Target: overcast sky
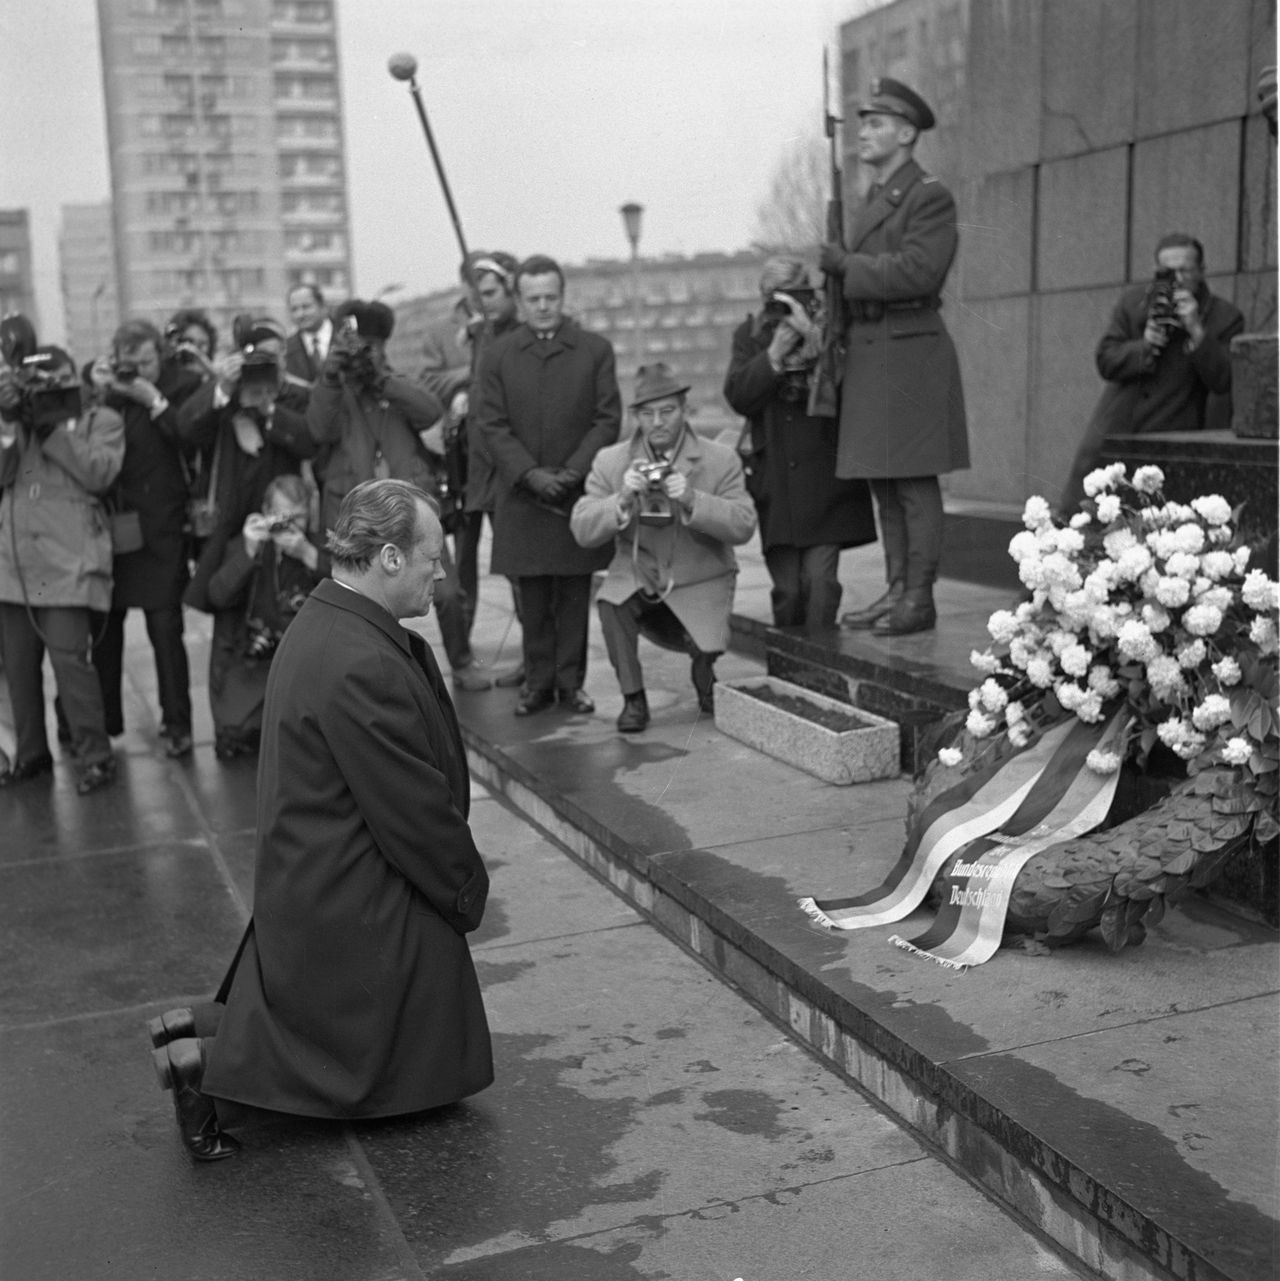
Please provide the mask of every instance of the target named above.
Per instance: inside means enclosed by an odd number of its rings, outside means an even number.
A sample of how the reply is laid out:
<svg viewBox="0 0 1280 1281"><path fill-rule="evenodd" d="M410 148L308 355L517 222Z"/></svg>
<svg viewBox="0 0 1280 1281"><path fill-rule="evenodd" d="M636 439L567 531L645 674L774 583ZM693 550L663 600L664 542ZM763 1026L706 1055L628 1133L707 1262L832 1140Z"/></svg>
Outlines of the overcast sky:
<svg viewBox="0 0 1280 1281"><path fill-rule="evenodd" d="M617 207L631 199L645 205L641 254L745 248L773 166L791 137L820 129L821 49L834 44L836 24L877 0L337 0L356 286L366 297L397 283L413 294L451 284L457 258L455 241L408 90L386 73L387 56L403 48L417 55L423 96L469 244L523 253L546 252L570 262L629 253ZM38 304L49 341L61 335L56 236L60 205L106 199L110 196L95 0L5 0L0 5L0 207L29 207L32 219Z"/></svg>

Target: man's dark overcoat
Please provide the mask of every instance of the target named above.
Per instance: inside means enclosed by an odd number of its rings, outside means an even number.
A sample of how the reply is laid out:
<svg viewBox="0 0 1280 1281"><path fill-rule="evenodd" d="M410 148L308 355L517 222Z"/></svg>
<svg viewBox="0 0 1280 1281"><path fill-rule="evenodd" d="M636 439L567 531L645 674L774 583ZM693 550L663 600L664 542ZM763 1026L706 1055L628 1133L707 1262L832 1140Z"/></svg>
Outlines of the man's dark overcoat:
<svg viewBox="0 0 1280 1281"><path fill-rule="evenodd" d="M734 334L731 359L723 391L730 406L749 420L751 473L747 484L758 513L763 550L784 546L802 548L826 545L848 548L876 541L876 531L869 488L864 480L839 480L835 475L838 426L834 419L808 416L805 399L790 400L784 394L784 377L772 368L767 353L773 330L760 327L750 315Z"/></svg>
<svg viewBox="0 0 1280 1281"><path fill-rule="evenodd" d="M525 322L494 342L481 361L478 423L498 472L491 571L513 577L549 575L588 575L609 565L612 547L580 548L570 532L566 506L564 515L539 505L519 480L534 467L569 468L586 477L598 450L617 441L622 414L613 349L609 341L564 319L552 339L540 339Z"/></svg>
<svg viewBox="0 0 1280 1281"><path fill-rule="evenodd" d="M258 777L258 836L253 921L224 990L227 1010L209 1049L203 1089L215 1097L293 1114L336 1118L392 1116L437 1107L484 1089L493 1079L490 1038L466 934L481 922L489 880L468 826L469 776L456 716L430 648L375 603L330 579L318 585L284 636L268 681Z"/></svg>
<svg viewBox="0 0 1280 1281"><path fill-rule="evenodd" d="M853 311L844 376L836 473L839 477L872 479L935 475L969 467L968 438L960 372L955 347L939 313L940 294L957 249L956 206L949 190L910 160L877 189L873 189L853 220L843 278L844 293Z"/></svg>

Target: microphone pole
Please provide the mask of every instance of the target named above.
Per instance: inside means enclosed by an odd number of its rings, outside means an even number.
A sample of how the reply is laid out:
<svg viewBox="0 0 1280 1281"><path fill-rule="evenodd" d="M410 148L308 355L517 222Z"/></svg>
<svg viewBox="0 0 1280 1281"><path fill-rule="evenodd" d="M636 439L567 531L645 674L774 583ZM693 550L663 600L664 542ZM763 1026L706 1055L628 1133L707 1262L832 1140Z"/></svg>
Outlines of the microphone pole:
<svg viewBox="0 0 1280 1281"><path fill-rule="evenodd" d="M462 256L462 260L469 280L471 275L468 259L469 252L450 188L436 144L416 79L417 60L411 53L403 52L392 55L388 62L388 70L394 79L407 81L434 165Z"/></svg>

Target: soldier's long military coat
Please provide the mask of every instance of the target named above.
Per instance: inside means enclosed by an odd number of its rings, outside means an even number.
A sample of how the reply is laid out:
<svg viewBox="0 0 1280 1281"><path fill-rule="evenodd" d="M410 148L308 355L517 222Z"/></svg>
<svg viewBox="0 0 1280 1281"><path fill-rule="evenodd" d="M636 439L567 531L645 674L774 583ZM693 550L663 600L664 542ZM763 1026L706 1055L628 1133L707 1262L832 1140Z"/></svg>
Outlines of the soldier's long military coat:
<svg viewBox="0 0 1280 1281"><path fill-rule="evenodd" d="M957 249L956 207L951 192L909 160L863 203L852 225L843 278L845 295L855 315L848 331L836 471L838 478L886 478L942 474L969 466L967 428L959 366L955 348L939 312L940 294Z"/></svg>

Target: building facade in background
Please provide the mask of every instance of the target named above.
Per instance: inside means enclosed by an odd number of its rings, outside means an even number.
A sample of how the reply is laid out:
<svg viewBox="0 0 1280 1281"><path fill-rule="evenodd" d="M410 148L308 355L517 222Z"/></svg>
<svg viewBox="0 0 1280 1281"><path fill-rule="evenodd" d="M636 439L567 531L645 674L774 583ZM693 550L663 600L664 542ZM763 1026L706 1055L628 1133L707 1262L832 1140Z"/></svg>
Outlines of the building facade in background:
<svg viewBox="0 0 1280 1281"><path fill-rule="evenodd" d="M110 164L119 314L162 320L180 306L204 306L224 335L238 312L282 313L285 293L293 283L314 282L339 301L352 290L335 0L98 0Z"/></svg>
<svg viewBox="0 0 1280 1281"><path fill-rule="evenodd" d="M67 348L81 365L106 352L120 313L117 289L111 202L105 201L91 204L62 205L58 239L60 280Z"/></svg>
<svg viewBox="0 0 1280 1281"><path fill-rule="evenodd" d="M874 75L890 75L916 87L936 109L940 126L922 139L918 158L955 192L959 210L960 248L943 303L960 354L970 426L973 467L948 478L948 510L1002 505L1012 516L1030 493L1056 495L1103 385L1094 365L1094 351L1123 286L1151 278L1155 242L1166 231L1187 231L1204 242L1209 287L1244 311L1247 331L1276 331L1276 148L1254 92L1261 67L1275 60L1275 0L1150 0L1121 4L1022 0L897 0L840 27L843 115L851 123ZM852 128L846 123L844 141L851 201L858 187Z"/></svg>
<svg viewBox="0 0 1280 1281"><path fill-rule="evenodd" d="M662 360L692 386L689 400L695 426L704 434L715 436L741 422L724 401L722 387L730 356L733 332L746 316L759 308L758 280L763 257L753 252L640 259L638 266L640 305L634 308L632 265L629 260L596 260L565 266L567 310L586 328L608 337L615 348L619 380L626 403L639 365ZM451 312L459 294L454 288L397 304L397 328L387 349L395 366L411 377L418 373L424 338L433 328L452 325Z"/></svg>
<svg viewBox="0 0 1280 1281"><path fill-rule="evenodd" d="M0 317L14 311L22 313L39 329L39 319L36 309L28 209L0 209Z"/></svg>

